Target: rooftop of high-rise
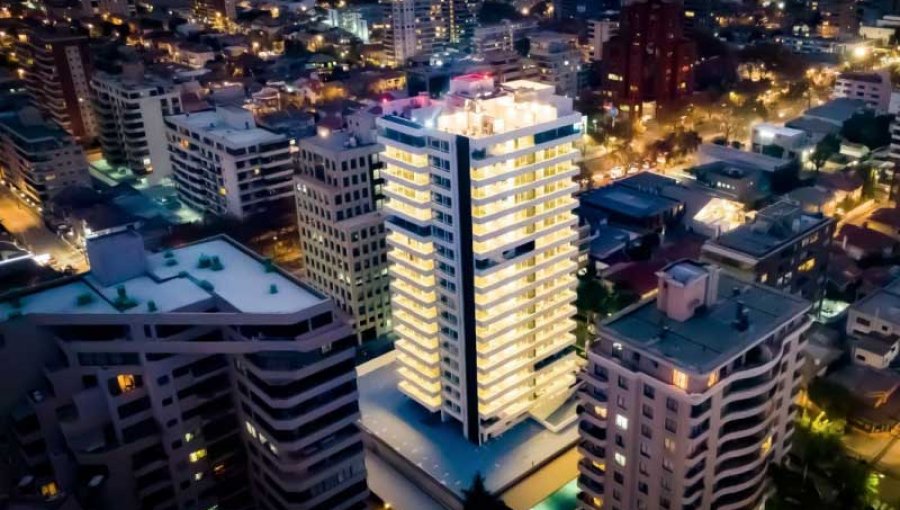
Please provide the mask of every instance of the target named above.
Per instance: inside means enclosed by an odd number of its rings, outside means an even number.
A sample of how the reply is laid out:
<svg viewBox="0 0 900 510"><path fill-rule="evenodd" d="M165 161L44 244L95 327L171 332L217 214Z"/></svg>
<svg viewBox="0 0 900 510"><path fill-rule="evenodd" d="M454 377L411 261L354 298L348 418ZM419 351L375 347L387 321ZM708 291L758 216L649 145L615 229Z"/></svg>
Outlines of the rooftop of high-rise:
<svg viewBox="0 0 900 510"><path fill-rule="evenodd" d="M441 99L433 99L423 95L382 104L384 120L413 128L424 128L476 138L510 133L537 125L571 116L573 123L580 122L580 116L573 108L572 100L555 94L553 85L527 80L518 80L497 84L489 74L475 73L457 77L451 80L449 92Z"/></svg>
<svg viewBox="0 0 900 510"><path fill-rule="evenodd" d="M809 303L803 299L766 286L743 282L721 273L716 266L683 259L666 266L657 273L659 284L657 296L625 309L600 325L603 336L630 348L696 373L706 373L751 347L786 324L809 307ZM592 348L599 348L599 343Z"/></svg>
<svg viewBox="0 0 900 510"><path fill-rule="evenodd" d="M145 251L139 233L128 230L89 240L88 253L93 270L77 276L53 281L37 288L20 290L0 297L0 321L25 315L54 314L144 314L198 311L197 305L209 302L222 302L220 309L246 313L287 314L296 313L325 301L324 297L226 236L217 236L175 249L153 253Z"/></svg>

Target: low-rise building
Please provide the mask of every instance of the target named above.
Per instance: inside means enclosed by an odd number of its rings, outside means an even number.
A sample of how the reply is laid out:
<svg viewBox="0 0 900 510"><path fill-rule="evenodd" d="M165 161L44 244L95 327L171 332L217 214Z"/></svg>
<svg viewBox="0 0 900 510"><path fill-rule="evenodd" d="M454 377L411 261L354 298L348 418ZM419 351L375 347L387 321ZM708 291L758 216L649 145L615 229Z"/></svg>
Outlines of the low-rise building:
<svg viewBox="0 0 900 510"><path fill-rule="evenodd" d="M802 164L806 164L815 147L815 143L807 133L801 130L768 123L761 123L753 126L751 136L751 151L786 160L797 160Z"/></svg>
<svg viewBox="0 0 900 510"><path fill-rule="evenodd" d="M846 331L850 339L852 358L855 363L867 365L879 369L884 369L891 365L900 350L900 280L896 280L884 288L867 296L850 306L847 318Z"/></svg>
<svg viewBox="0 0 900 510"><path fill-rule="evenodd" d="M54 196L66 188L90 185L90 176L86 159L82 148L70 134L53 121L45 120L36 108L27 107L18 111L0 114L0 177L15 188L22 196L38 207L45 207Z"/></svg>
<svg viewBox="0 0 900 510"><path fill-rule="evenodd" d="M166 132L174 182L181 198L190 206L209 214L241 218L266 211L275 201L288 200L293 197L293 165L291 161L292 145L286 136L257 127L251 113L239 107L228 106L206 111L170 116L165 119Z"/></svg>
<svg viewBox="0 0 900 510"><path fill-rule="evenodd" d="M539 32L529 36L530 44L529 58L533 61L538 70L537 79L542 82L553 85L557 94L564 95L570 98L576 98L579 91L579 72L581 68L581 54L576 47L577 37L569 34L550 32Z"/></svg>
<svg viewBox="0 0 900 510"><path fill-rule="evenodd" d="M835 228L835 220L822 215L805 213L800 205L786 201L782 201L759 211L753 221L735 229L705 243L702 249L701 259L721 266L723 270L745 281L762 283L779 289L798 294L812 301L822 298L830 244Z"/></svg>

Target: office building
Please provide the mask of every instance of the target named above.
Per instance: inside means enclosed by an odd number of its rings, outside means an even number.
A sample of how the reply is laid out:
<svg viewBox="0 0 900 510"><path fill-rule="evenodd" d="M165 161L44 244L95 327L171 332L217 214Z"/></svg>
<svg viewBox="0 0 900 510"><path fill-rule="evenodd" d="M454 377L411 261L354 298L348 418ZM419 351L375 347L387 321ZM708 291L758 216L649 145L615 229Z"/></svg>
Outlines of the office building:
<svg viewBox="0 0 900 510"><path fill-rule="evenodd" d="M331 510L361 508L367 496L354 365L356 338L332 302L226 237L215 237L166 252L147 253L137 233L126 230L87 241L91 272L6 296L0 307L0 331L5 339L1 357L4 416L11 416L13 444L19 458L15 496L54 499L69 495L90 510L266 508Z"/></svg>
<svg viewBox="0 0 900 510"><path fill-rule="evenodd" d="M144 73L143 67L138 64L125 64L121 76L99 72L94 74L91 83L93 94L99 141L105 159L112 167L125 167L138 176L145 176L154 184L171 175L171 167L165 135L164 116L182 114L179 89L170 81Z"/></svg>
<svg viewBox="0 0 900 510"><path fill-rule="evenodd" d="M27 32L19 37L17 49L18 60L25 63L24 69L26 86L33 105L43 112L49 119L58 124L80 141L92 140L96 135L96 128L91 100L90 78L92 69L87 36L60 28L39 28Z"/></svg>
<svg viewBox="0 0 900 510"><path fill-rule="evenodd" d="M554 86L556 94L563 95L570 98L577 97L579 90L579 72L581 68L581 53L577 47L577 39L574 35L554 32L540 32L529 35L530 45L529 57L538 71L537 80Z"/></svg>
<svg viewBox="0 0 900 510"><path fill-rule="evenodd" d="M602 91L605 97L629 118L653 117L658 109L664 109L680 99L691 95L693 84L693 68L696 57L696 45L682 34L682 3L676 0L643 0L629 3L622 7L618 32L604 44L603 59L606 73L602 82Z"/></svg>
<svg viewBox="0 0 900 510"><path fill-rule="evenodd" d="M60 192L68 187L90 186L91 182L86 159L82 148L73 137L58 125L43 118L38 110L27 106L19 111L0 114L0 177L35 205L44 208Z"/></svg>
<svg viewBox="0 0 900 510"><path fill-rule="evenodd" d="M510 82L497 86L489 76L465 75L451 80L449 92L442 101L422 96L382 104L385 116L378 119L379 142L386 146L383 153L387 223L392 314L402 392L445 420L457 420L469 441L482 444L526 418L535 406L571 392L576 366L573 331L577 259L577 218L573 215L577 150L572 143L580 136L580 114L573 110L571 99L555 95L551 85L524 81Z"/></svg>
<svg viewBox="0 0 900 510"><path fill-rule="evenodd" d="M879 114L884 114L888 113L891 101L892 87L890 76L887 72L842 72L836 79L832 95L832 99L844 98L863 100L867 106Z"/></svg>
<svg viewBox="0 0 900 510"><path fill-rule="evenodd" d="M180 198L195 209L209 214L242 218L269 210L273 202L293 199L293 165L291 161L292 145L286 136L257 127L250 112L239 107L225 106L212 110L166 117L164 121L173 177Z"/></svg>
<svg viewBox="0 0 900 510"><path fill-rule="evenodd" d="M718 267L682 259L659 270L657 296L628 309L600 324L599 337L588 350L588 366L581 376L585 384L579 393L583 408L580 418L579 508L584 509L709 509L730 510L759 508L771 485L767 479L769 467L781 463L791 446L797 407L793 403L802 383L803 346L811 321L806 315L811 305L805 300L762 285L741 282L719 272Z"/></svg>
<svg viewBox="0 0 900 510"><path fill-rule="evenodd" d="M596 19L588 21L588 39L590 47L591 61L601 61L603 58L604 44L610 40L610 38L618 32L619 22L611 19Z"/></svg>
<svg viewBox="0 0 900 510"><path fill-rule="evenodd" d="M442 17L447 27L443 36L448 44L459 49L469 49L472 41L474 30L478 26L477 17L478 12L481 6L481 2L474 0L447 0L439 2L442 7Z"/></svg>
<svg viewBox="0 0 900 510"><path fill-rule="evenodd" d="M308 283L319 291L331 297L342 310L352 318L360 342L374 339L391 329L387 264L387 249L384 219L381 213L381 163L378 155L384 148L374 140L374 117L364 112L351 115L350 123L357 127L342 131L329 131L322 127L318 135L300 140L298 153L299 173L296 178L296 191L299 232Z"/></svg>
<svg viewBox="0 0 900 510"><path fill-rule="evenodd" d="M723 270L744 281L762 283L815 302L823 297L830 244L835 230L835 220L820 214L807 214L800 204L782 201L760 210L752 223L746 224L707 242L703 245L701 256L703 260L719 265Z"/></svg>

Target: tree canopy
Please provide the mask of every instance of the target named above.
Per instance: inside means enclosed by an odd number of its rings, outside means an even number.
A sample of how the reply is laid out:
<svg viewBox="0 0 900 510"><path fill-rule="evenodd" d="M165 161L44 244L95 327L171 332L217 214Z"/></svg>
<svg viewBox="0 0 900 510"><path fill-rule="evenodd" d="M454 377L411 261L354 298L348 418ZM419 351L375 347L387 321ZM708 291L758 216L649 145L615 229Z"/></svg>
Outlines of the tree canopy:
<svg viewBox="0 0 900 510"><path fill-rule="evenodd" d="M510 510L510 508L498 497L487 490L484 483L484 478L480 472L477 472L469 489L464 489L464 493L463 510Z"/></svg>
<svg viewBox="0 0 900 510"><path fill-rule="evenodd" d="M841 131L841 136L854 143L859 143L864 145L870 149L875 149L887 146L891 143L890 126L893 119L893 115L876 115L873 111L866 110L853 116L845 122Z"/></svg>

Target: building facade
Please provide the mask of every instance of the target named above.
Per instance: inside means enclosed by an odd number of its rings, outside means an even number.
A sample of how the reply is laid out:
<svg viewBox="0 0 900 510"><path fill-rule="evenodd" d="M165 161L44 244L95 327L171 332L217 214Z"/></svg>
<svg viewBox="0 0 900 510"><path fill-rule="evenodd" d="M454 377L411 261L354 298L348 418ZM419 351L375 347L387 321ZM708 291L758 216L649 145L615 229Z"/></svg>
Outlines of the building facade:
<svg viewBox="0 0 900 510"><path fill-rule="evenodd" d="M610 40L612 36L618 33L619 21L605 18L601 19L588 20L588 39L590 46L591 61L602 61L605 43Z"/></svg>
<svg viewBox="0 0 900 510"><path fill-rule="evenodd" d="M267 211L273 202L293 199L293 167L291 155L294 148L286 136L257 127L251 113L239 107L225 106L214 110L165 117L166 134L173 178L180 197L189 205L200 211L214 215L242 218Z"/></svg>
<svg viewBox="0 0 900 510"><path fill-rule="evenodd" d="M557 94L572 98L577 97L580 89L579 82L579 73L581 69L581 53L577 47L577 39L574 35L552 32L539 32L529 36L530 44L529 58L537 70L537 81L553 85Z"/></svg>
<svg viewBox="0 0 900 510"><path fill-rule="evenodd" d="M580 135L580 115L572 109L572 100L554 94L552 86L535 82L509 82L497 87L489 76L467 75L451 80L450 91L442 101L420 96L381 105L385 116L378 119L379 141L386 147L382 155L385 188L392 314L400 376L399 390L427 409L459 424L468 440L481 444L523 420L536 405L572 391L576 366L573 336L578 234L574 200L577 149L572 144Z"/></svg>
<svg viewBox="0 0 900 510"><path fill-rule="evenodd" d="M90 78L92 69L87 36L62 29L35 29L20 36L16 52L20 61L25 63L24 69L26 86L33 105L79 140L86 142L96 137L96 127L91 100Z"/></svg>
<svg viewBox="0 0 900 510"><path fill-rule="evenodd" d="M154 184L171 175L172 171L165 135L164 116L181 114L180 92L173 83L156 77L145 75L142 66L125 66L122 76L96 72L91 80L98 131L98 137L104 157L109 164L115 167L126 167L138 176L146 176Z"/></svg>
<svg viewBox="0 0 900 510"><path fill-rule="evenodd" d="M429 0L392 0L384 4L384 15L386 27L383 41L386 64L395 67L405 66L408 60L419 55L429 55L436 49L440 47L440 42L446 38L445 32L447 28L442 24L443 12L440 3Z"/></svg>
<svg viewBox="0 0 900 510"><path fill-rule="evenodd" d="M52 500L69 495L88 510L182 509L362 509L367 496L354 365L355 341L352 331L330 301L226 237L216 237L166 252L146 253L139 235L129 230L88 241L92 272L10 296L0 307L0 331L7 340L2 347L3 406L11 418L20 481L13 497Z"/></svg>
<svg viewBox="0 0 900 510"><path fill-rule="evenodd" d="M879 115L888 113L891 101L891 96L893 89L889 75L885 72L844 72L837 76L831 98L846 98L862 100Z"/></svg>
<svg viewBox="0 0 900 510"><path fill-rule="evenodd" d="M358 128L334 132L323 131L316 136L302 139L299 144L296 190L299 233L308 282L319 291L330 296L342 310L354 319L354 325L360 342L371 340L390 331L391 323L387 267L387 249L384 219L381 213L382 199L381 163L378 155L384 148L374 140L374 117L361 113L354 116L352 122L362 121Z"/></svg>
<svg viewBox="0 0 900 510"><path fill-rule="evenodd" d="M702 248L701 259L721 266L723 270L744 281L761 283L795 294L815 302L823 297L831 242L835 231L835 220L820 214L807 214L801 205L783 201L760 210L752 223L746 224L705 243Z"/></svg>
<svg viewBox="0 0 900 510"><path fill-rule="evenodd" d="M228 28L231 23L236 19L236 0L193 0L193 14L199 21L219 29Z"/></svg>
<svg viewBox="0 0 900 510"><path fill-rule="evenodd" d="M790 450L796 412L795 399L801 388L804 336L812 321L805 316L810 303L761 285L746 285L720 273L716 266L681 260L658 271L658 295L601 323L597 340L588 349L588 366L582 377L580 422L579 507L583 509L710 509L730 510L758 508L768 490L767 471L771 465L780 463Z"/></svg>
<svg viewBox="0 0 900 510"><path fill-rule="evenodd" d="M39 207L45 207L60 192L66 188L80 186L90 187L91 180L86 159L82 148L72 136L55 123L43 119L38 111L30 106L19 111L0 115L0 176L28 199Z"/></svg>
<svg viewBox="0 0 900 510"><path fill-rule="evenodd" d="M676 0L638 0L624 5L621 12L618 32L605 43L603 56L605 76L602 81L602 92L607 99L626 116L636 118L654 114L656 110L663 109L680 99L689 96L693 90L693 69L696 58L696 49L694 43L683 35L682 18L682 3Z"/></svg>

